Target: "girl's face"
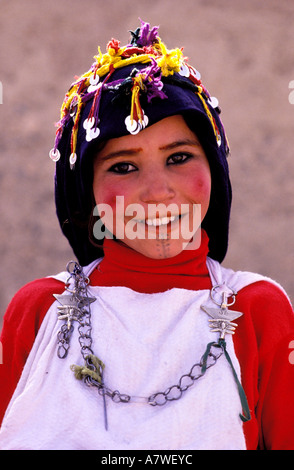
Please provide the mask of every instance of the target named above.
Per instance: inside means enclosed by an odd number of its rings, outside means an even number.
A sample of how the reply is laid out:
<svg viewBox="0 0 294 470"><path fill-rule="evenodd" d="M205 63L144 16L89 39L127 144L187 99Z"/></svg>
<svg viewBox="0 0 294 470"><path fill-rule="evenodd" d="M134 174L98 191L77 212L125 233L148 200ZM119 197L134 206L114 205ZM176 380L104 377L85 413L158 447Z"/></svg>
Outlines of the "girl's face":
<svg viewBox="0 0 294 470"><path fill-rule="evenodd" d="M94 174L93 191L99 215L107 229L126 245L150 258L158 259L176 256L184 249L198 248L200 241L200 225L209 207L211 184L211 178L209 164L203 149L194 133L190 130L182 116L177 115L164 119L134 135L129 135L118 138L110 139L96 157L94 163Z"/></svg>

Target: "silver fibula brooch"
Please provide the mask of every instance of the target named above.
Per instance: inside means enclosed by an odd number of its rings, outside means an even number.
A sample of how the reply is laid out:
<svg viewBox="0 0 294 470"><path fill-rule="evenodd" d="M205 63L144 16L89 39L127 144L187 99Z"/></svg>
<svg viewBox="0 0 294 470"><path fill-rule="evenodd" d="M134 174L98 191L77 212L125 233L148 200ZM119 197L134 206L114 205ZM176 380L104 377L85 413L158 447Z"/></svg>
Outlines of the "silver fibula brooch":
<svg viewBox="0 0 294 470"><path fill-rule="evenodd" d="M71 294L60 294L62 295L54 294L53 295L55 298L61 305L57 307L59 316L58 317L59 320L67 320L67 329L69 330L71 329L71 325L73 321L80 321L84 314L85 313L83 309L91 303L97 299L84 296L84 297L74 292L69 293Z"/></svg>
<svg viewBox="0 0 294 470"><path fill-rule="evenodd" d="M224 285L216 285L211 289L210 296L213 302L218 306L217 308L209 307L205 305L201 305L201 309L211 317L211 319L209 319L211 331L220 333L219 339L224 339L226 334L234 334L235 330L238 325L232 322L244 314L241 312L227 309L235 303L237 293L232 289L223 284ZM219 296L218 290L221 290L221 301L217 300L217 295ZM229 302L228 299L232 299Z"/></svg>

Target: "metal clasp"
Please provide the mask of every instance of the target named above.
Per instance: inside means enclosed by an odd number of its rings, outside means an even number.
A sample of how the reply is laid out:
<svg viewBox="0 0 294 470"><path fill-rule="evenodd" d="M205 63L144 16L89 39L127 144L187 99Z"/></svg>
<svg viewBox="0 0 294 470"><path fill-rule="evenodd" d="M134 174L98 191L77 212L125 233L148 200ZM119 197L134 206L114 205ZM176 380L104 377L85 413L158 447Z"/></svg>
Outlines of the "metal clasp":
<svg viewBox="0 0 294 470"><path fill-rule="evenodd" d="M215 286L211 289L210 296L212 300L215 304L219 306L223 309L225 309L235 304L237 292L232 289L224 284L220 284ZM217 293L216 290L221 288L222 290L221 294L222 298L222 301L220 302L217 301L214 294ZM227 303L227 299L232 298L231 302Z"/></svg>

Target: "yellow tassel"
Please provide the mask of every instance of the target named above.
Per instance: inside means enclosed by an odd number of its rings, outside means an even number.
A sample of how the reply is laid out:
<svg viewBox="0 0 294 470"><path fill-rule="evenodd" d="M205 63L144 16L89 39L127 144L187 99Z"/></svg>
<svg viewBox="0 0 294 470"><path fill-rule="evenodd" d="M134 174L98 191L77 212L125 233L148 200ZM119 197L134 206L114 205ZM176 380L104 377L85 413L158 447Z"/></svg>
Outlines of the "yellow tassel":
<svg viewBox="0 0 294 470"><path fill-rule="evenodd" d="M143 115L139 99L139 95L140 91L144 89L143 76L139 75L133 79L133 83L134 83L132 90L131 109L130 118L131 116L131 123L133 123L134 117L134 112L136 109L136 114L141 124L143 121Z"/></svg>
<svg viewBox="0 0 294 470"><path fill-rule="evenodd" d="M74 124L72 131L71 142L71 152L72 154L76 153L77 138L78 130L78 125L82 107L82 100L80 96L81 95L76 94L75 95L77 98L77 109L75 117Z"/></svg>
<svg viewBox="0 0 294 470"><path fill-rule="evenodd" d="M203 106L208 117L212 125L217 142L218 140L218 132L215 126L215 124L213 118L207 105L203 97L202 97L200 92L198 92L198 96L202 102Z"/></svg>
<svg viewBox="0 0 294 470"><path fill-rule="evenodd" d="M159 51L159 57L156 58L156 61L161 70L163 76L173 75L174 73L179 71L184 59L182 51L178 48L170 50L168 50L163 42L160 39L157 44L156 43L154 47Z"/></svg>
<svg viewBox="0 0 294 470"><path fill-rule="evenodd" d="M71 365L71 369L74 373L76 379L81 380L88 376L89 376L100 383L102 383L102 378L101 369L104 370L105 366L103 362L96 356L92 355L86 356L86 360L89 359L93 365L95 369L93 370L87 367L86 365L84 366Z"/></svg>

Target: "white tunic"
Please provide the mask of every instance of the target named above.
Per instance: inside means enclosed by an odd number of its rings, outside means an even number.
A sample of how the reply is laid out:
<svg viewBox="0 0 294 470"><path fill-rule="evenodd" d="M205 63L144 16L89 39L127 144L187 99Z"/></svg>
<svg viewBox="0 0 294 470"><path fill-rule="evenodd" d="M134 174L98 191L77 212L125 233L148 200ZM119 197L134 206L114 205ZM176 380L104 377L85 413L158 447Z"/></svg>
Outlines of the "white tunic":
<svg viewBox="0 0 294 470"><path fill-rule="evenodd" d="M103 400L96 387L87 387L84 382L76 380L70 366L74 364L83 365L76 322L67 357L63 359L57 358L57 335L62 323L57 317L57 300L47 312L6 413L0 433L0 448L18 450L81 450L150 449L154 450L225 449L246 449L242 425L239 415L242 410L237 388L231 369L224 355L176 401L154 407L144 403L115 403L106 397L109 429L104 428ZM89 286L89 295L98 299L91 304L93 348L94 352L105 364L104 379L107 387L134 396L146 397L156 392L162 392L172 385L176 385L183 374L188 374L193 364L199 362L209 342L218 340L219 334L210 330L207 314L201 309L201 305L213 306L209 290L194 291L175 288L162 293L148 294L139 293L125 287L109 287ZM208 266L213 285L224 283L236 291L251 283L265 278L255 274L235 272L222 267L215 261L208 259ZM240 380L240 368L235 353L231 335L226 335L227 348ZM98 263L94 262L85 271L87 276ZM62 273L56 278L66 281L69 273Z"/></svg>

